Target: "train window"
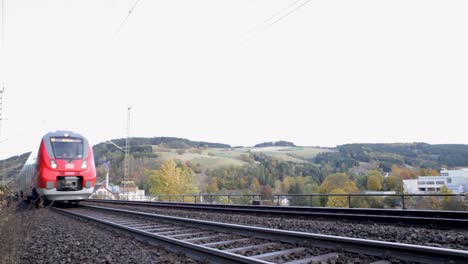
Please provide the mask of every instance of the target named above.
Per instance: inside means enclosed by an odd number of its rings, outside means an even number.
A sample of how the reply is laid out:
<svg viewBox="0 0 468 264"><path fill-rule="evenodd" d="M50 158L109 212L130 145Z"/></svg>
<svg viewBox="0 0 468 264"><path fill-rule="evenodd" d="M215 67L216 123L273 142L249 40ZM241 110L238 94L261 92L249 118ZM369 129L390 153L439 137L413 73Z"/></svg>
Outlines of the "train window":
<svg viewBox="0 0 468 264"><path fill-rule="evenodd" d="M55 159L81 159L83 156L83 140L78 138L68 138L54 137L50 139Z"/></svg>

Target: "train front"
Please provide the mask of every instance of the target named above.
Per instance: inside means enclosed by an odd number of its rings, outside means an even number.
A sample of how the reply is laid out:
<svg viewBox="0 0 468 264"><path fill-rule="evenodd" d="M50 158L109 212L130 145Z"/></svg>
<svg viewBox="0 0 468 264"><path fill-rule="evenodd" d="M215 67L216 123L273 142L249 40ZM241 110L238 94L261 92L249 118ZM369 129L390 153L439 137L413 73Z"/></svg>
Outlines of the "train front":
<svg viewBox="0 0 468 264"><path fill-rule="evenodd" d="M59 200L74 201L88 199L92 193L96 180L96 171L94 165L94 160L92 150L86 138L79 134L67 131L59 131L46 134L43 138L39 151L36 175L37 183L36 187L39 194L45 200L52 201Z"/></svg>

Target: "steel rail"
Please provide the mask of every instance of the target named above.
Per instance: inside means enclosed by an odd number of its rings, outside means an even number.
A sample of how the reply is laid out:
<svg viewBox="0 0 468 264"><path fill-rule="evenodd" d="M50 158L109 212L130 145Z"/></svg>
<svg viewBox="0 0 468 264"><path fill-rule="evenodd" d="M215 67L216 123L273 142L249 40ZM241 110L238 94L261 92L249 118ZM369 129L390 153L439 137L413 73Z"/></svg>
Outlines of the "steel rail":
<svg viewBox="0 0 468 264"><path fill-rule="evenodd" d="M335 249L343 249L348 252L363 254L384 258L391 256L403 260L426 263L466 263L468 259L468 251L406 244L371 240L318 234L293 231L289 231L248 226L191 219L140 212L97 206L84 206L84 207L136 216L162 220L174 223L180 223L193 225L223 232L227 231L245 236L248 235L254 237L292 243L306 243L310 245L322 248Z"/></svg>
<svg viewBox="0 0 468 264"><path fill-rule="evenodd" d="M51 209L59 212L63 214L70 215L99 223L108 226L122 230L130 234L135 235L144 240L150 242L154 240L166 246L169 250L179 252L181 251L192 257L200 259L207 259L215 263L238 263L261 264L271 264L272 262L254 259L240 255L219 250L176 239L134 228L120 224L114 223L90 216L84 215L53 207Z"/></svg>
<svg viewBox="0 0 468 264"><path fill-rule="evenodd" d="M222 205L200 204L172 203L110 200L87 200L87 202L107 203L111 204L134 205L153 207L162 207L201 210L213 210L230 213L244 213L273 215L303 217L320 217L338 219L345 219L369 222L394 223L403 223L412 225L433 226L447 228L468 229L468 212L445 211L441 212L426 210L394 210L372 209L362 209L354 208L350 209L338 208L295 207L256 206L238 205Z"/></svg>

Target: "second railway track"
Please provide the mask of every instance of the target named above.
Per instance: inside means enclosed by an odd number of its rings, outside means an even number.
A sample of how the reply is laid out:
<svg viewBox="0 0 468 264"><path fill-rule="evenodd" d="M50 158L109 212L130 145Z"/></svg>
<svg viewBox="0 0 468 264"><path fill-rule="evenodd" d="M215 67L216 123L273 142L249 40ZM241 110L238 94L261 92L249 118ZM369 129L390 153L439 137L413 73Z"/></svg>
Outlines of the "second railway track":
<svg viewBox="0 0 468 264"><path fill-rule="evenodd" d="M81 206L77 208L70 208L66 209L52 208L62 213L94 221L132 234L146 240L156 240L160 243L166 244L169 248L177 249L195 257L218 263L308 263L318 263L338 258L346 263L361 258L360 263L389 263L393 259L422 263L465 263L468 258L468 251L437 248L379 241L315 234L222 223L182 218L97 206Z"/></svg>
<svg viewBox="0 0 468 264"><path fill-rule="evenodd" d="M399 223L411 225L427 226L429 224L434 227L464 229L468 229L468 212L448 211L418 210L398 210L347 208L328 208L306 207L287 207L265 206L230 205L208 204L197 204L179 203L157 202L123 201L109 200L89 200L86 202L113 204L130 205L150 207L175 208L193 210L206 210L230 213L244 213L260 215L275 215L297 217L318 217L334 219L344 219L369 222L392 223Z"/></svg>

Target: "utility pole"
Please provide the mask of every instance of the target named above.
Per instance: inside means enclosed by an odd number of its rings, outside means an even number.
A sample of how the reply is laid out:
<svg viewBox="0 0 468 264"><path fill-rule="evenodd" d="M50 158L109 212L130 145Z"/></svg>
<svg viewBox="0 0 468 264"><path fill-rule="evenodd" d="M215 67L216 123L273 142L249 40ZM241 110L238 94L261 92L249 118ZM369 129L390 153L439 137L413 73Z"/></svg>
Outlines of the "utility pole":
<svg viewBox="0 0 468 264"><path fill-rule="evenodd" d="M3 96L5 89L3 83L0 91L0 140L2 136L1 131L2 125L1 127L2 121L2 117L3 101ZM0 141L1 143L1 139Z"/></svg>
<svg viewBox="0 0 468 264"><path fill-rule="evenodd" d="M124 160L124 184L127 196L127 201L128 199L128 185L130 170L130 136L131 116L131 106L127 106L127 119L126 136L124 152L125 153Z"/></svg>
<svg viewBox="0 0 468 264"><path fill-rule="evenodd" d="M0 143L3 142L2 137L2 122L3 116L2 118L3 108L3 97L5 89L3 83L0 92ZM5 162L6 158L5 156L2 163L3 167L3 179L2 177L3 183L5 183L6 179L7 179Z"/></svg>
<svg viewBox="0 0 468 264"><path fill-rule="evenodd" d="M1 17L2 15L1 21L2 25L1 30L2 28L1 41L1 47L4 48L4 42L5 36L4 32L5 27L4 23L5 25L5 18L4 13L5 15L4 8L5 10L4 0L0 0L2 1L1 6Z"/></svg>
<svg viewBox="0 0 468 264"><path fill-rule="evenodd" d="M4 55L6 54L4 50L5 50L5 5L4 1L6 0L1 0L1 30L0 55L0 60L3 61L7 61ZM5 87L4 83L2 83L2 86L0 92L0 142L2 142L2 135L1 131L2 127L2 122L3 98ZM7 176L5 163L6 157L4 157L3 162L3 182L5 183ZM0 71L3 71L0 73L5 75L6 69L4 69L5 65L5 63L3 62L0 66Z"/></svg>

